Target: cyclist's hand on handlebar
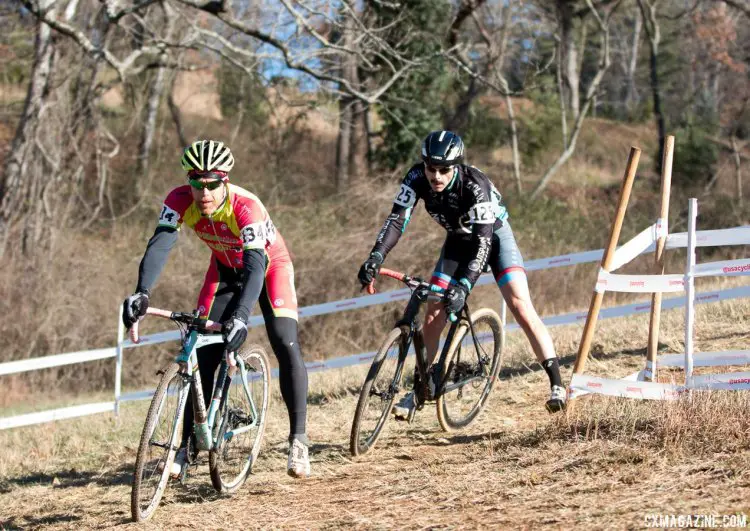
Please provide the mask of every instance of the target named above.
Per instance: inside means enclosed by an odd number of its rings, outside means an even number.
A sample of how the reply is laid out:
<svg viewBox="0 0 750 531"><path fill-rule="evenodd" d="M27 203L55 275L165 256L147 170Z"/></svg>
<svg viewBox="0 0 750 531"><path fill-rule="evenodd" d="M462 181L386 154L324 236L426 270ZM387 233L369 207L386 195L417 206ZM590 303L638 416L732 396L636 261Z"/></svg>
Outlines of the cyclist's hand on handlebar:
<svg viewBox="0 0 750 531"><path fill-rule="evenodd" d="M138 292L126 298L123 302L123 310L122 315L123 323L127 329L130 329L134 324L145 316L149 305L149 297L148 293Z"/></svg>
<svg viewBox="0 0 750 531"><path fill-rule="evenodd" d="M236 352L244 342L247 336L247 323L236 315L234 315L223 322L222 323L222 336L224 340L227 352Z"/></svg>
<svg viewBox="0 0 750 531"><path fill-rule="evenodd" d="M460 283L456 285L452 285L446 289L443 301L446 310L449 315L451 314L458 315L465 305L466 297L468 296L469 290L464 284Z"/></svg>
<svg viewBox="0 0 750 531"><path fill-rule="evenodd" d="M372 283L377 275L384 260L381 254L377 252L372 252L369 257L362 265L358 273L358 279L361 284L364 287Z"/></svg>

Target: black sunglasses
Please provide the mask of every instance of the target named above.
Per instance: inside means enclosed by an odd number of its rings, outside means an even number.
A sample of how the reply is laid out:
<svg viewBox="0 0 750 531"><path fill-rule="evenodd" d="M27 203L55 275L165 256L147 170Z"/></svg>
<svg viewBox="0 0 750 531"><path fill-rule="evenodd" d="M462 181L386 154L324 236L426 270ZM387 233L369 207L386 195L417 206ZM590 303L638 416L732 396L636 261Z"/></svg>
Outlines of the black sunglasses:
<svg viewBox="0 0 750 531"><path fill-rule="evenodd" d="M426 170L432 173L438 173L444 175L449 173L453 171L453 166L441 167L435 167L428 165L425 162L425 166Z"/></svg>

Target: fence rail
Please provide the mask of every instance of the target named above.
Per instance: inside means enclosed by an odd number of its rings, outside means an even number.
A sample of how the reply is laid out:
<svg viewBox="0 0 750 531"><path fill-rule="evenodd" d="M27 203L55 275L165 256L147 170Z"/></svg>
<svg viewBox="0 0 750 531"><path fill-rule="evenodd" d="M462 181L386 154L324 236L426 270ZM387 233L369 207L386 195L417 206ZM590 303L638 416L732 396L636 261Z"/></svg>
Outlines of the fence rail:
<svg viewBox="0 0 750 531"><path fill-rule="evenodd" d="M125 338L124 327L119 323L117 346L0 363L0 376L91 361L112 358L116 358L114 401L81 405L0 418L0 430L111 411L118 414L120 402L149 399L154 392L147 390L121 395L121 380L124 349L181 339L178 331L160 332L142 337L138 346ZM298 313L302 318L348 311L408 299L410 293L408 288L313 305L301 308ZM537 271L600 261L604 250L598 249L527 261L525 265L526 271ZM747 240L747 227L738 227L729 229L704 231L698 231L698 246L719 245L745 245ZM327 360L307 362L306 366L310 372L341 368L370 362L375 352L365 352ZM725 290L704 292L696 295L696 303L710 303L739 298L750 297L750 285ZM650 302L641 302L603 309L599 318L605 319L634 315L650 311ZM587 312L575 312L541 319L548 327L579 323L586 319ZM687 237L687 233L669 234L667 248L677 248ZM685 304L685 296L663 300L662 308L667 309L680 307ZM264 321L260 315L249 319L248 327L260 326ZM482 275L476 285L489 284L495 282L491 275ZM653 252L654 244L638 250L638 254ZM516 323L506 326L506 330L519 329ZM122 321L118 310L118 321Z"/></svg>

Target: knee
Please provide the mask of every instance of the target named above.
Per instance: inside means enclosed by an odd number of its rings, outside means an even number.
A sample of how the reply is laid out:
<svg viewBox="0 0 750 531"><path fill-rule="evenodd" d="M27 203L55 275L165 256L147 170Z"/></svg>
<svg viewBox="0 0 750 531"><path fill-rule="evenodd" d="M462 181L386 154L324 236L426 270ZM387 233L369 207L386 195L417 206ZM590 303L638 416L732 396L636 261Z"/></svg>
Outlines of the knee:
<svg viewBox="0 0 750 531"><path fill-rule="evenodd" d="M440 322L445 320L445 313L442 305L436 304L430 304L427 308L425 315L425 326L429 327L432 326L438 325Z"/></svg>

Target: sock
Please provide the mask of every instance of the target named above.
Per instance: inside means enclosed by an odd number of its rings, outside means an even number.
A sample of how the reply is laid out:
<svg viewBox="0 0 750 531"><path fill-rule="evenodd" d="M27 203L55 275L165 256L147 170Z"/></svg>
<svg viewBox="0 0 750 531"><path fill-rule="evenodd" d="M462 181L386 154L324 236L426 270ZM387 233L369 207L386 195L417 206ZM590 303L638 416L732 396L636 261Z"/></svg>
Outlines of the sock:
<svg viewBox="0 0 750 531"><path fill-rule="evenodd" d="M310 445L309 441L305 433L301 433L303 434L290 434L289 438L288 439L289 444L292 444L293 440L297 439L306 446Z"/></svg>
<svg viewBox="0 0 750 531"><path fill-rule="evenodd" d="M558 358L556 357L544 360L541 364L545 371L550 381L550 386L558 386L562 387L562 383L559 368Z"/></svg>

